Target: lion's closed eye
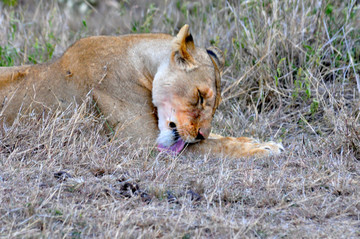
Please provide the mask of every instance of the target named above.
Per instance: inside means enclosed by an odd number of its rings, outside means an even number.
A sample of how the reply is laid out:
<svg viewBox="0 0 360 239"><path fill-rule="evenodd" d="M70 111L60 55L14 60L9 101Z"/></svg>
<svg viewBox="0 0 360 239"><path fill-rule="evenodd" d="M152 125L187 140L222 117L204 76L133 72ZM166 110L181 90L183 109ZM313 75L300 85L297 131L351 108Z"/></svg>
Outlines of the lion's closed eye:
<svg viewBox="0 0 360 239"><path fill-rule="evenodd" d="M201 93L199 89L198 92L198 105L201 106L204 104L204 98Z"/></svg>

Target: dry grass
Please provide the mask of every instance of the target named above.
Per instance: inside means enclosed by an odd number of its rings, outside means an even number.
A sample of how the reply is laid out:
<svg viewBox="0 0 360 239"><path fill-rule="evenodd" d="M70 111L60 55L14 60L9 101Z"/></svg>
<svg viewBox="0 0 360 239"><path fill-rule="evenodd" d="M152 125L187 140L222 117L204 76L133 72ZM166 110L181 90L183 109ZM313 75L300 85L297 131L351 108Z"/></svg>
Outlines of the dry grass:
<svg viewBox="0 0 360 239"><path fill-rule="evenodd" d="M206 1L155 1L151 4L140 1L85 1L77 1L73 7L66 6L66 1L43 1L28 5L19 0L18 6L12 7L0 2L0 65L9 65L42 62L58 56L79 37L102 34L121 34L133 32L167 32L173 34L185 23L190 23L195 41L201 46L216 45L225 50L227 63L223 78L223 101L214 121L214 132L235 136L243 135L280 141L288 148L282 156L263 159L240 159L234 160L194 156L173 158L155 153L150 149L137 149L120 139L110 142L102 132L103 122L92 114L88 102L69 110L71 117L56 111L48 116L21 115L14 125L1 131L0 140L0 238L64 237L69 238L151 238L155 237L176 238L223 238L266 237L315 238L321 237L348 238L360 236L360 126L359 121L360 63L360 4L356 0L338 1L303 0L295 1L215 1L211 4Z"/></svg>

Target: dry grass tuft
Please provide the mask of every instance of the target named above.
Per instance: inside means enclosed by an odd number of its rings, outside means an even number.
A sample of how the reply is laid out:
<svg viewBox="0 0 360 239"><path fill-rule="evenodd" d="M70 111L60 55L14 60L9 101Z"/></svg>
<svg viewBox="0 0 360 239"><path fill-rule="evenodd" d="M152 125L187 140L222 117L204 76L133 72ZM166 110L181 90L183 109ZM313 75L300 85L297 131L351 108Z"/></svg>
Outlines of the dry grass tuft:
<svg viewBox="0 0 360 239"><path fill-rule="evenodd" d="M0 133L0 238L58 237L79 238L93 237L102 238L151 238L155 237L176 238L289 237L293 238L318 237L350 238L359 237L360 197L360 126L359 122L360 64L360 6L358 1L310 1L223 1L154 1L150 3L142 1L71 1L3 1L0 6L0 66L7 66L43 62L60 56L66 48L78 39L90 35L109 34L113 35L135 32L166 32L174 35L185 22L189 24L195 40L200 46L217 45L226 53L226 67L223 78L223 102L214 119L214 132L234 136L251 136L265 140L272 139L283 143L287 150L282 156L263 159L240 159L234 160L195 156L174 158L156 153L152 148L134 148L121 138L110 142L104 133L104 120L95 116L87 101L64 112L52 112L47 115L21 115L12 127L3 127ZM8 6L12 2L17 6Z"/></svg>

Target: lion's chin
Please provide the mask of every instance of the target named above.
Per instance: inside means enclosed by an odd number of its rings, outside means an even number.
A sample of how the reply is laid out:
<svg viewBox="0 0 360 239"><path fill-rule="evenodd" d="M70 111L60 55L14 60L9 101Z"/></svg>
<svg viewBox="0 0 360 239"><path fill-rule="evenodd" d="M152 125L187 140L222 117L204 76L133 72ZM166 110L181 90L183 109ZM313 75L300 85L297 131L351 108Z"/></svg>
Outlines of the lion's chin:
<svg viewBox="0 0 360 239"><path fill-rule="evenodd" d="M159 143L157 147L159 151L164 152L165 152L176 155L180 153L185 146L185 142L180 138L172 145L167 147Z"/></svg>

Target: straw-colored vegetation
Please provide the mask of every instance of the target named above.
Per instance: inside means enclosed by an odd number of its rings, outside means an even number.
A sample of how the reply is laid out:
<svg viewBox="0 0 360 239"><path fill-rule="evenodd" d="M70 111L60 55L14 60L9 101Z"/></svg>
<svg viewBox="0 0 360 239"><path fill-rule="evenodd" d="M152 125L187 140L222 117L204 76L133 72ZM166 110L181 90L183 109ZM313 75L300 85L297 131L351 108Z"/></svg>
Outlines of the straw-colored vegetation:
<svg viewBox="0 0 360 239"><path fill-rule="evenodd" d="M165 32L174 35L183 24L189 24L196 44L202 46L216 45L226 53L226 66L223 78L223 100L213 123L215 132L235 136L249 136L265 140L281 141L287 150L282 156L260 159L234 159L203 157L173 157L151 153L149 149L133 147L120 138L110 142L102 130L104 121L92 114L90 99L75 109L70 119L58 111L48 116L21 115L12 127L1 126L0 137L0 238L62 238L155 238L229 238L236 237L283 238L324 237L347 238L360 236L360 100L360 6L357 0L335 1L310 0L182 1L108 1L85 0L39 1L1 0L0 5L0 66L41 63L60 56L64 50L81 37L104 34L111 35L145 32Z"/></svg>

